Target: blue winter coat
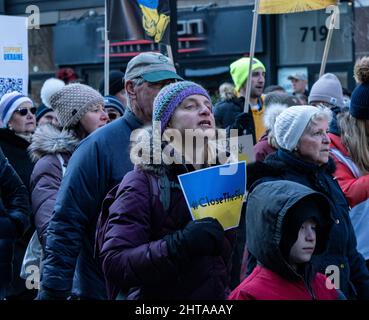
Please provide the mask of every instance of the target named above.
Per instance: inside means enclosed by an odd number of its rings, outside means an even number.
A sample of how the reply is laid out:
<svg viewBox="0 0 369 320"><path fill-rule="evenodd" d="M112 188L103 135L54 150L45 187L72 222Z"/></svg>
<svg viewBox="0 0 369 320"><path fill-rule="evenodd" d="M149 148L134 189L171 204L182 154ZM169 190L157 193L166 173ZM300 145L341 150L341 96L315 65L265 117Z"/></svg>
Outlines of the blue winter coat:
<svg viewBox="0 0 369 320"><path fill-rule="evenodd" d="M57 197L53 216L50 221L47 232L45 255L39 298L64 298L70 294L71 290L73 295L88 299L107 299L104 279L100 269L93 256L93 252L96 224L103 200L108 191L120 182L125 174L133 168L129 154L130 135L133 130L139 128L143 124L128 110L123 117L99 129L82 141L73 154L70 160Z"/></svg>

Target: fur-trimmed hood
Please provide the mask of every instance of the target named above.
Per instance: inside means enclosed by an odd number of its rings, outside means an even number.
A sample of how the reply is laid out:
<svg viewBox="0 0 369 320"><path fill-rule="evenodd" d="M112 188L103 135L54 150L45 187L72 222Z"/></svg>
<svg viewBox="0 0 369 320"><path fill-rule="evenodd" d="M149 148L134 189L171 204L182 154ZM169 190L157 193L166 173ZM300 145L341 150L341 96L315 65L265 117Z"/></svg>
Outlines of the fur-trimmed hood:
<svg viewBox="0 0 369 320"><path fill-rule="evenodd" d="M265 110L263 119L265 127L268 130L272 130L274 126L274 124L278 115L288 108L288 106L284 104L276 103L272 103Z"/></svg>
<svg viewBox="0 0 369 320"><path fill-rule="evenodd" d="M172 157L176 159L175 165L183 167L183 168L187 167L190 169L184 171L192 171L193 167L187 164L183 164L184 160L181 156L173 151L169 153L167 146L168 142L154 141L153 129L151 125L148 125L138 130L134 140L131 143L130 156L132 163L134 163L136 167L143 171L151 173L155 175L160 176L164 174L168 174L171 170L172 165L167 164ZM215 145L211 149L211 153L216 155L216 152L226 154L228 159L227 163L234 162L235 158L227 152ZM161 155L161 162L157 159L153 155ZM217 157L217 164L219 164L218 159Z"/></svg>
<svg viewBox="0 0 369 320"><path fill-rule="evenodd" d="M68 153L73 153L79 141L71 132L67 131L61 131L55 127L49 124L45 124L38 127L32 137L32 141L28 149L32 161L36 161L45 155L49 154Z"/></svg>

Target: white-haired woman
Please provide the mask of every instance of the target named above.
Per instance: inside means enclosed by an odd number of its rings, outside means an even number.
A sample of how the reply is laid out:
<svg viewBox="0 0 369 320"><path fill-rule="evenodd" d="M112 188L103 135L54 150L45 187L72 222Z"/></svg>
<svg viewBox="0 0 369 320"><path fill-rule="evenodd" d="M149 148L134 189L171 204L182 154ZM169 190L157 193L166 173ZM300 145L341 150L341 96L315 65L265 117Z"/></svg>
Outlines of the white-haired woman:
<svg viewBox="0 0 369 320"><path fill-rule="evenodd" d="M251 190L261 182L271 180L287 180L294 181L307 186L323 194L329 199L331 214L335 222L330 234L330 239L327 250L324 254L316 258L314 262L320 272L325 273L328 266L334 271L333 276L335 284L339 286L347 298L369 299L369 273L365 265L365 260L356 248L356 237L348 214L349 208L345 197L333 176L335 169L334 162L329 156L330 139L328 135L328 130L332 115L330 109L310 106L294 106L287 109L278 116L274 127L276 141L279 147L278 151L268 157L264 163L258 163L248 168L248 183L252 184Z"/></svg>

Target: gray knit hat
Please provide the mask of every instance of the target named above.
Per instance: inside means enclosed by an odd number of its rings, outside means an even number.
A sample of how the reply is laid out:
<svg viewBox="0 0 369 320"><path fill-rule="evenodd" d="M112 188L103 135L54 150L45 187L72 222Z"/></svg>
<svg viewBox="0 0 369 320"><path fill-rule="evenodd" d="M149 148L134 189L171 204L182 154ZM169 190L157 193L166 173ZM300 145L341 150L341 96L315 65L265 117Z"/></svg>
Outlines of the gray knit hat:
<svg viewBox="0 0 369 320"><path fill-rule="evenodd" d="M338 78L334 74L328 73L323 75L320 79L315 82L311 89L308 99L308 103L310 104L313 102L325 102L338 107L342 108L344 107L343 92L341 84Z"/></svg>
<svg viewBox="0 0 369 320"><path fill-rule="evenodd" d="M73 83L65 86L50 97L50 105L52 109L56 112L62 127L67 128L75 126L88 111L93 107L97 105L101 105L104 106L104 100L100 93L95 90L89 86L77 83Z"/></svg>

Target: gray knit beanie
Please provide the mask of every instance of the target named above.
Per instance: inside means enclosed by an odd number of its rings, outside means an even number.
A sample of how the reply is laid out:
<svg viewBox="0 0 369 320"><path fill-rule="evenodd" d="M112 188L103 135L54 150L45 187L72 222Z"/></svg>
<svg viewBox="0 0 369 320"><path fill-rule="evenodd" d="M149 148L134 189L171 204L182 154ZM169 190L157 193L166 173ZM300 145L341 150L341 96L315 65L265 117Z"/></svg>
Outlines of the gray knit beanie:
<svg viewBox="0 0 369 320"><path fill-rule="evenodd" d="M87 112L96 105L104 106L104 100L100 93L89 86L77 83L73 83L65 86L50 97L50 106L56 113L63 128L70 128L76 125Z"/></svg>
<svg viewBox="0 0 369 320"><path fill-rule="evenodd" d="M317 80L312 87L308 99L308 103L310 104L313 102L325 102L338 107L342 108L344 107L343 92L341 84L338 78L333 74L327 73Z"/></svg>

